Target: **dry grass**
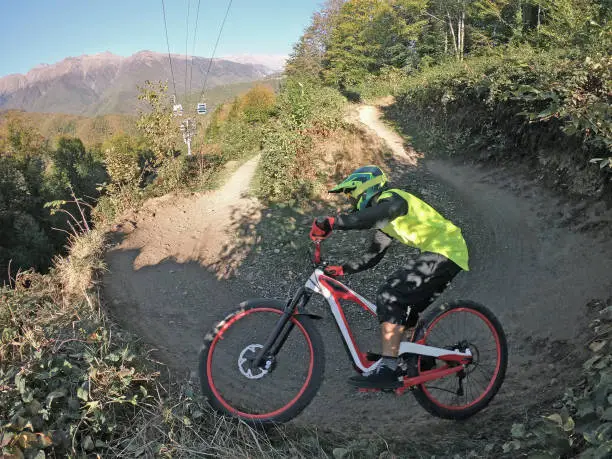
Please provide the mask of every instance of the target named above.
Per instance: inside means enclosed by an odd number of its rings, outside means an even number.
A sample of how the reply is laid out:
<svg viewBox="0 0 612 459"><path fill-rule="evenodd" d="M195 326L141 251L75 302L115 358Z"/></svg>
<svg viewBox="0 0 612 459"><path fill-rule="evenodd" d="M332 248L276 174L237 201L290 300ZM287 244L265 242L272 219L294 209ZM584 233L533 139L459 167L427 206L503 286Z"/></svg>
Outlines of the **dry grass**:
<svg viewBox="0 0 612 459"><path fill-rule="evenodd" d="M254 429L242 422L220 416L213 411L198 397L193 392L189 386L177 385L168 387L169 393L158 393L155 405L143 407L133 421L133 428L129 435L117 440L112 449L113 456L119 457L144 455L146 457L156 456L177 458L190 457L251 458L255 457L268 458L295 457L293 458L328 457L315 432L302 431L302 437L292 436L282 428L273 428L267 431Z"/></svg>
<svg viewBox="0 0 612 459"><path fill-rule="evenodd" d="M102 457L260 457L264 458L287 457L303 458L328 457L333 448L328 440L325 447L316 430L275 428L264 431L256 430L241 422L222 417L214 413L190 385L164 382L160 378L161 365L149 359L147 349L133 346L134 337L109 322L104 313L97 291L96 276L103 267L105 240L103 231L96 230L71 238L69 256L55 259L55 268L47 275L25 272L18 275L12 287L1 288L0 329L0 455L11 457L32 457L43 452L49 457L72 457L90 455Z"/></svg>
<svg viewBox="0 0 612 459"><path fill-rule="evenodd" d="M55 270L55 275L62 286L62 291L65 297L69 298L81 296L89 302L93 304L88 292L94 283L94 278L96 273L104 268L102 257L104 250L104 235L103 231L95 229L76 237L71 237L69 241L69 255L66 257L58 257L54 260Z"/></svg>

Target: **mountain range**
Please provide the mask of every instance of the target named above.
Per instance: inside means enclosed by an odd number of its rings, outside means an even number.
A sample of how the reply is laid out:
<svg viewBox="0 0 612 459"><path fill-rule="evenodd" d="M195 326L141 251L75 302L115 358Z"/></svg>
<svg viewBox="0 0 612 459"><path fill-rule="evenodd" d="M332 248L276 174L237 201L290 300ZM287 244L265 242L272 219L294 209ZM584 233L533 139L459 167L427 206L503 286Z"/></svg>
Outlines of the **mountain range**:
<svg viewBox="0 0 612 459"><path fill-rule="evenodd" d="M205 79L207 88L225 84L260 80L280 71L284 62L284 56L238 56L214 59L171 54L172 67L167 54L144 50L127 57L118 56L109 52L68 58L51 65L44 64L34 68L26 74L13 74L0 78L0 111L11 109L40 112L57 112L89 116L113 113L135 113L140 104L137 98L139 85L143 85L146 80L168 80L168 94L176 93L179 103L186 99L185 93L201 93Z"/></svg>

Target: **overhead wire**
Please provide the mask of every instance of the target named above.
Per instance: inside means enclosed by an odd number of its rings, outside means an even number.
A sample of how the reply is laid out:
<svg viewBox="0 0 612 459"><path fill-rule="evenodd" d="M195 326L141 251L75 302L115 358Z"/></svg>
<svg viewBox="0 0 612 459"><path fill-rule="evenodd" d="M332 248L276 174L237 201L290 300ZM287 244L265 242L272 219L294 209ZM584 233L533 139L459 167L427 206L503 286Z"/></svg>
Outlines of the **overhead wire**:
<svg viewBox="0 0 612 459"><path fill-rule="evenodd" d="M187 9L186 28L185 51L185 65L184 88L184 101L187 105L187 82L188 60L188 49L189 27L190 2L190 0L187 0Z"/></svg>
<svg viewBox="0 0 612 459"><path fill-rule="evenodd" d="M229 0L228 6L219 31L212 55L210 59L208 68L206 73L202 91L200 98L203 100L203 97L205 93L209 74L220 39L223 29L231 7L233 0Z"/></svg>
<svg viewBox="0 0 612 459"><path fill-rule="evenodd" d="M175 100L177 95L176 86L173 69L172 58L171 58L168 34L166 16L165 5L164 0L161 0L162 4L162 7L164 22L166 38L168 52L168 56L173 84L174 94Z"/></svg>
<svg viewBox="0 0 612 459"><path fill-rule="evenodd" d="M196 38L197 34L199 14L200 8L200 4L201 0L198 0L198 4L196 12L195 29L194 28L193 42L191 60L191 66L189 84L189 93L191 93L193 76L193 59L195 55Z"/></svg>

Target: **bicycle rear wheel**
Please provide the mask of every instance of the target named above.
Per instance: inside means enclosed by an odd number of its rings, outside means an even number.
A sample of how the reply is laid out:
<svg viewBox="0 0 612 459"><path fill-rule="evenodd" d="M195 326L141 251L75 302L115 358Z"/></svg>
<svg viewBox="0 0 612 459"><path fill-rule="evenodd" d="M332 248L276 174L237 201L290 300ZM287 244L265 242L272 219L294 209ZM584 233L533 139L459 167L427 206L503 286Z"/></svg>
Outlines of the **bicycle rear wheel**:
<svg viewBox="0 0 612 459"><path fill-rule="evenodd" d="M448 419L464 419L473 415L487 406L500 388L505 377L508 350L505 335L498 319L484 306L471 301L461 300L450 304L444 304L430 311L415 332L415 342L430 346L465 352L469 350L473 357L472 363L465 366L464 370L451 376L427 382L417 386L413 392L418 403L433 415ZM411 376L417 376L422 372L447 363L423 356L411 356Z"/></svg>
<svg viewBox="0 0 612 459"><path fill-rule="evenodd" d="M309 317L293 315L286 326L293 325L291 332L276 356L272 358L266 358L259 367L253 366L253 361L282 315L282 309L263 302L262 305L249 306L232 313L217 325L212 333L207 336L199 357L199 368L202 390L212 407L222 413L241 418L251 424L286 422L299 414L314 397L322 381L324 368L324 355L321 337Z"/></svg>

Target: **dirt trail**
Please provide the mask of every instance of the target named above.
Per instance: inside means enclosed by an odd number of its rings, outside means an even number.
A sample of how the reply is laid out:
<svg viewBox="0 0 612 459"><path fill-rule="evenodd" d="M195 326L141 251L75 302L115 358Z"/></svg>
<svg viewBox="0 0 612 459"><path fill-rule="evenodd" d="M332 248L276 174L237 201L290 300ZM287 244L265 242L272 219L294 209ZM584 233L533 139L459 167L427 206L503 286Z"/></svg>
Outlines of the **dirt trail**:
<svg viewBox="0 0 612 459"><path fill-rule="evenodd" d="M409 165L416 166L420 155L413 149L405 146L402 138L395 132L386 127L382 121L380 112L377 107L368 105L359 107L359 121L373 130L375 134L382 138L389 148L391 149L395 156L403 160Z"/></svg>
<svg viewBox="0 0 612 459"><path fill-rule="evenodd" d="M523 336L561 341L576 338L585 313L584 306L590 298L607 297L612 290L612 281L609 274L612 267L612 245L606 241L598 242L588 235L572 233L553 217L553 212L560 209L562 201L524 178L501 170L490 171L445 160L424 160L417 168L419 178L404 186L427 199L445 201L437 205L454 220L460 222L470 250L470 272L461 274L455 283L456 294L486 303L500 315L506 328ZM390 139L394 145L403 144L403 138L380 122L381 113L377 107L366 106L360 109L360 120L384 139ZM413 157L412 149L408 146L407 151ZM525 343L513 343L519 348ZM564 214L572 212L564 208Z"/></svg>
<svg viewBox="0 0 612 459"><path fill-rule="evenodd" d="M124 223L118 233L119 243L108 252L106 259L109 271L104 280L105 294L118 321L158 348L162 358L176 368L195 368L196 357L205 331L226 312L230 311L245 298L237 288L229 288L220 281L231 276L247 254L250 241L235 242L240 229L237 222L248 220L254 226L260 219L260 206L256 199L246 196L260 157L255 157L238 168L219 191L178 198L174 194L149 201L132 222Z"/></svg>
<svg viewBox="0 0 612 459"><path fill-rule="evenodd" d="M612 289L612 248L609 243L569 231L550 209L572 212L563 201L548 194L537 185L506 171L490 171L445 161L425 161L380 121L380 110L367 106L359 108L359 119L370 131L383 138L399 159L390 171L395 183L424 198L461 226L471 249L471 272L460 274L444 297L470 298L487 304L500 318L507 332L511 349L510 364L505 385L488 410L466 422L452 424L453 438L463 436L467 443L506 433L505 423L520 420L530 408L552 400L581 365L572 359L582 353L581 328L585 321L586 304L591 298L608 297ZM171 198L154 202L136 218L136 225L107 255L110 272L105 279L105 291L115 317L125 326L159 349L162 358L175 368L194 370L202 337L223 314L235 308L241 300L254 296L284 297L289 289L285 277L291 266L289 258L298 256L284 246L258 256L247 256L252 242L243 238L255 234L262 210L255 200L244 197L257 161L253 160L240 167L227 185L216 192L179 199ZM406 439L406 422L411 422L410 430L444 442L451 424L427 416L409 395L400 399L387 395L360 395L350 390L345 382L352 370L330 318L319 323L326 347L327 369L321 392L295 422L330 428ZM348 278L349 284L368 296L406 254L396 246L376 269ZM337 243L354 237L354 243L348 244L356 253L365 239L350 233L335 235ZM368 332L377 341L376 326L367 322ZM226 280L237 269L237 276Z"/></svg>

